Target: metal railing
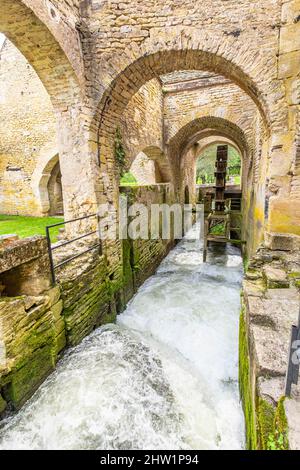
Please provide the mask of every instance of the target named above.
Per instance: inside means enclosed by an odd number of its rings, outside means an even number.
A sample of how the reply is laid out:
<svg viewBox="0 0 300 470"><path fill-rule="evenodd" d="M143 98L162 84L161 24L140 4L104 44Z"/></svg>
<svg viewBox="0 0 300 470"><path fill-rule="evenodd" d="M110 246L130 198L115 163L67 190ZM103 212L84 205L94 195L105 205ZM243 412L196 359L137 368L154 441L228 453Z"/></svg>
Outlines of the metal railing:
<svg viewBox="0 0 300 470"><path fill-rule="evenodd" d="M56 282L56 275L55 271L65 265L91 251L98 248L100 249L100 254L102 254L102 244L99 230L92 231L83 235L77 237L71 240L68 240L57 245L52 245L50 232L52 228L55 228L76 222L92 218L97 218L97 224L99 228L99 217L97 213L90 215L67 221L51 225L46 227L46 233L50 263L51 275L53 284L57 283ZM54 261L53 252L71 244L98 233L99 239L99 243L96 244L82 252L78 253L55 265Z"/></svg>
<svg viewBox="0 0 300 470"><path fill-rule="evenodd" d="M300 314L299 312L298 324L297 326L293 325L291 332L291 338L289 351L288 362L288 366L286 378L285 392L285 396L290 397L292 392L292 385L298 385L299 378L300 362Z"/></svg>

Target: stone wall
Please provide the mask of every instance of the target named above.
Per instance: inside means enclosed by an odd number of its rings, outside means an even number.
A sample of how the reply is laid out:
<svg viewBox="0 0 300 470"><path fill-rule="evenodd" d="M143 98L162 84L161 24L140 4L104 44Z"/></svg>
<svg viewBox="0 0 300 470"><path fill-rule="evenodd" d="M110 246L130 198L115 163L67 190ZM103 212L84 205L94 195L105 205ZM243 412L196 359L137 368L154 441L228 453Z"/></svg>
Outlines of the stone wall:
<svg viewBox="0 0 300 470"><path fill-rule="evenodd" d="M0 250L1 267L0 272L0 401L0 416L7 410L18 409L34 392L56 365L59 353L63 350L66 344L65 323L62 314L63 304L60 298L60 291L59 287L51 288L50 271L46 240L42 236L22 241L14 240L1 241Z"/></svg>
<svg viewBox="0 0 300 470"><path fill-rule="evenodd" d="M47 153L52 157L57 153L56 134L56 122L49 96L38 76L21 53L7 39L0 52L0 79L1 83L0 102L0 184L1 188L0 197L0 213L18 215L43 215L38 192L33 186L32 176L39 161Z"/></svg>
<svg viewBox="0 0 300 470"><path fill-rule="evenodd" d="M132 285L134 291L143 284L148 277L153 274L160 263L174 245L174 241L172 237L168 240L164 240L160 238L156 240L152 240L149 235L149 240L140 239L136 240L130 239L123 241L124 271L128 280L129 285ZM168 184L155 185L133 188L122 188L122 194L128 197L128 204L143 204L148 210L148 215L150 212L151 205L158 204L172 204L172 193ZM149 214L148 222L148 233L150 236L151 223L151 216Z"/></svg>
<svg viewBox="0 0 300 470"><path fill-rule="evenodd" d="M164 106L165 128L165 135L166 143L169 143L180 130L182 128L191 122L200 118L209 116L222 118L237 125L245 134L249 141L249 145L251 146L253 139L251 126L253 117L258 112L255 104L248 95L241 90L238 86L227 80L220 81L217 76L212 76L207 84L204 79L196 81L195 88L190 89L189 85L193 84L194 80L187 81L178 89L172 89L170 85L164 88L165 92Z"/></svg>
<svg viewBox="0 0 300 470"><path fill-rule="evenodd" d="M300 262L299 253L300 237L290 237L268 234L267 247L260 249L249 264L243 286L243 306L240 325L240 384L246 420L247 434L247 445L249 449L276 450L295 449L293 441L293 430L288 428L293 417L288 410L293 410L295 405L299 407L299 387L294 387L292 399L284 402L285 388L285 380L288 364L288 353L292 325L297 323L299 314Z"/></svg>
<svg viewBox="0 0 300 470"><path fill-rule="evenodd" d="M279 128L279 135L272 139L271 146L269 179L270 201L270 214L268 230L274 232L300 234L299 187L300 180L299 163L299 114L300 96L299 92L300 78L299 62L300 52L299 31L300 25L299 21L300 7L299 0L283 1L281 19L281 32L279 46L278 69L278 78L281 82L286 104L288 108L288 120L285 125Z"/></svg>
<svg viewBox="0 0 300 470"><path fill-rule="evenodd" d="M161 85L158 79L153 79L140 88L136 95L133 96L126 109L126 111L122 117L120 123L126 153L127 169L129 169L132 163L139 153L143 152L147 154L147 149L152 147L163 148L163 116L162 93Z"/></svg>
<svg viewBox="0 0 300 470"><path fill-rule="evenodd" d="M267 185L272 178L269 189L272 193L268 222L272 230L297 233L298 215L288 209L287 195L292 203L298 198L289 193L292 184L297 188L296 151L293 147L298 121L298 40L298 0L285 1L273 0L239 2L238 9L235 1L226 1L226 8L221 0L213 2L206 0L200 4L187 0L180 2L168 2L162 7L156 2L142 4L138 1L112 2L92 2L25 0L3 0L0 28L24 54L36 71L47 89L58 119L58 141L61 160L67 217L93 211L104 193L108 201L116 201L117 185L113 180L115 175L112 137L130 100L146 82L177 70L203 70L224 76L245 91L254 101L268 132L268 142L263 159L269 159L267 167ZM286 215L279 224L281 212ZM16 20L13 24L10 20L12 15ZM261 202L265 197L261 189Z"/></svg>

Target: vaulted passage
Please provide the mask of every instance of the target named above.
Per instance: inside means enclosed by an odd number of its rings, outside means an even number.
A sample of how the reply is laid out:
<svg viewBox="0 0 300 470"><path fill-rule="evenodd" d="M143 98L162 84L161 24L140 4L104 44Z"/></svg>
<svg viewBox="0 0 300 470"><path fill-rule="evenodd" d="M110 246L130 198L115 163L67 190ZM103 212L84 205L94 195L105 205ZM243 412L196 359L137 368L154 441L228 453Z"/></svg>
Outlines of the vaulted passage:
<svg viewBox="0 0 300 470"><path fill-rule="evenodd" d="M0 449L19 449L125 449L242 449L244 445L244 424L238 389L238 345L239 289L242 276L242 259L236 247L212 252L209 266L202 264L199 236L200 227L197 226L169 255L160 266L156 275L146 282L115 325L99 329L64 357L57 370L18 416L9 420L0 432ZM221 313L218 306L221 302L223 306Z"/></svg>

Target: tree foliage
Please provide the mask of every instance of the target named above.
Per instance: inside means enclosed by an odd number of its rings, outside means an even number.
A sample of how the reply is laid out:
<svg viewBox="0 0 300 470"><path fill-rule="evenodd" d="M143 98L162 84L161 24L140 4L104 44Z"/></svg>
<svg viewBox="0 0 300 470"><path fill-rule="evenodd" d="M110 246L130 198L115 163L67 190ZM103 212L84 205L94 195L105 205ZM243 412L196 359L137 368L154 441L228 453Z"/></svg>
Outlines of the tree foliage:
<svg viewBox="0 0 300 470"><path fill-rule="evenodd" d="M197 162L197 184L212 184L215 180L215 166L217 151L217 146L218 145L214 144L210 146L199 155ZM233 147L229 145L228 175L236 177L240 175L241 171L241 159L239 154L237 150Z"/></svg>

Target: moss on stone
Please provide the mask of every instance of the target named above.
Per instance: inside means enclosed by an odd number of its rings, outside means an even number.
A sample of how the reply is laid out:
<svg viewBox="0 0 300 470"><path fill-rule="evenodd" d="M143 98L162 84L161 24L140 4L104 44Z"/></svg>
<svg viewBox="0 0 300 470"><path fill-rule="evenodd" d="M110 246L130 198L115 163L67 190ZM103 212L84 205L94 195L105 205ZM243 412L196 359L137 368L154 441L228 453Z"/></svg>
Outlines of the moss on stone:
<svg viewBox="0 0 300 470"><path fill-rule="evenodd" d="M287 289L291 286L290 285L288 281L282 281L268 280L267 285L268 289Z"/></svg>
<svg viewBox="0 0 300 470"><path fill-rule="evenodd" d="M244 273L245 272L246 274L249 268L250 261L248 257L248 256L245 255L243 258Z"/></svg>
<svg viewBox="0 0 300 470"><path fill-rule="evenodd" d="M265 450L289 450L288 433L288 425L284 408L284 398L281 399L276 407L265 400L259 397L258 402L258 408L257 413L258 417L260 449Z"/></svg>
<svg viewBox="0 0 300 470"><path fill-rule="evenodd" d="M258 427L259 433L258 431L259 448L262 450L268 450L269 443L270 439L273 434L274 421L275 417L275 410L273 406L265 400L259 397L257 400L257 419Z"/></svg>
<svg viewBox="0 0 300 470"><path fill-rule="evenodd" d="M288 277L292 279L300 279L300 272L292 272L288 274Z"/></svg>
<svg viewBox="0 0 300 470"><path fill-rule="evenodd" d="M285 450L289 448L288 437L288 425L284 407L284 398L280 399L277 405L274 405L263 398L259 396L253 396L257 393L254 389L251 379L250 354L249 352L247 328L245 314L245 310L243 307L240 319L239 356L239 375L240 391L244 409L246 428L246 444L248 450Z"/></svg>
<svg viewBox="0 0 300 470"><path fill-rule="evenodd" d="M251 378L250 373L250 359L246 326L245 313L243 308L240 319L239 351L239 376L240 392L244 410L246 429L246 445L248 450L256 450L257 446L257 438L256 431L254 402L252 394Z"/></svg>
<svg viewBox="0 0 300 470"><path fill-rule="evenodd" d="M286 398L282 397L279 401L275 414L275 420L274 424L276 439L277 439L277 443L280 447L280 449L285 450L289 449L288 432L288 423L285 411L284 403Z"/></svg>
<svg viewBox="0 0 300 470"><path fill-rule="evenodd" d="M21 368L17 369L13 369L9 376L9 385L7 391L7 399L13 404L16 409L20 408L25 402L34 392L54 368L52 352L51 346L47 346L33 353L27 360L26 364Z"/></svg>
<svg viewBox="0 0 300 470"><path fill-rule="evenodd" d="M0 394L0 415L6 410L7 404L6 402Z"/></svg>

